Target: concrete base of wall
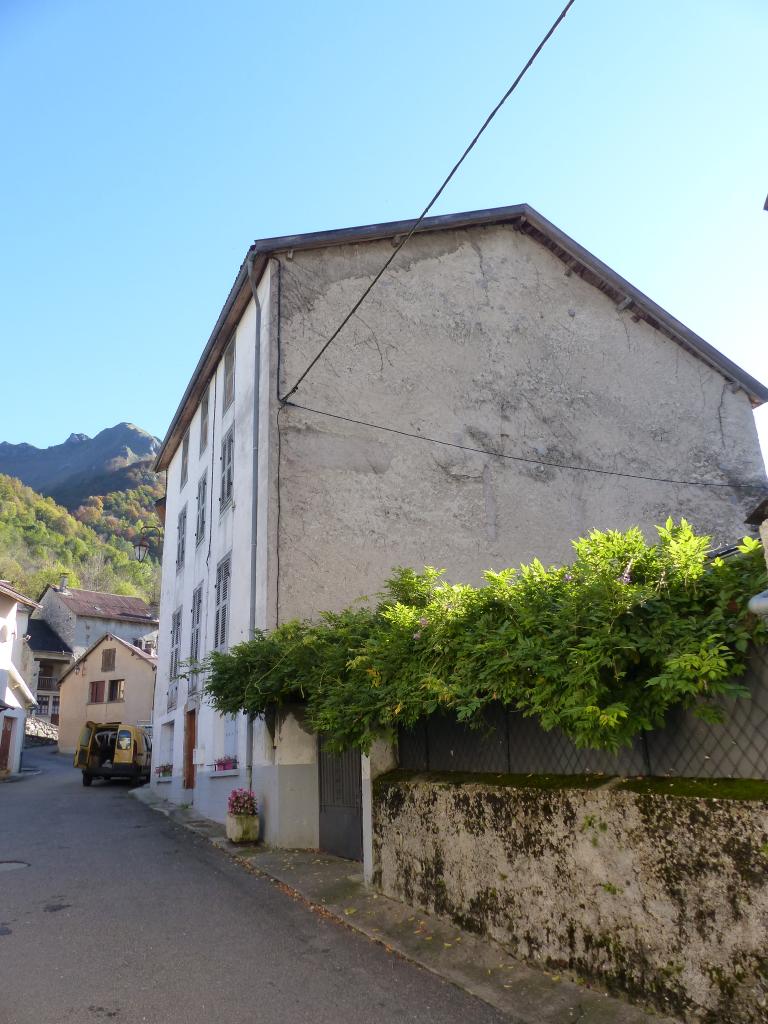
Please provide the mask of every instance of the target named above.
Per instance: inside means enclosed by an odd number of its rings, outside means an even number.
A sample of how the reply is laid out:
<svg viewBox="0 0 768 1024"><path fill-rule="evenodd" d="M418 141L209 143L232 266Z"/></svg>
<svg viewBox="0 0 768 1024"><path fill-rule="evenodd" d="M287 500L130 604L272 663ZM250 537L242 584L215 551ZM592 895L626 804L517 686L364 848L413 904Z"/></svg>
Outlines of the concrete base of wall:
<svg viewBox="0 0 768 1024"><path fill-rule="evenodd" d="M397 772L382 776L373 787L374 880L386 894L446 917L460 926L497 939L516 956L556 968L567 968L679 1017L715 1024L765 1024L768 1001L768 800L740 800L671 796L614 789L536 789L522 777L508 777L506 785L451 780L449 775L405 778Z"/></svg>

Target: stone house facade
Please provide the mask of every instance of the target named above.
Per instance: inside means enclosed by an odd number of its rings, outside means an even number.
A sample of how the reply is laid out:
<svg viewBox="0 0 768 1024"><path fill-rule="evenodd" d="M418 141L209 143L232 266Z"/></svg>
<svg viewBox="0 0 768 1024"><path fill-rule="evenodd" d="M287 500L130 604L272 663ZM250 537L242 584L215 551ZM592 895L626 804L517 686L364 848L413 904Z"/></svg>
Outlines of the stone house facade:
<svg viewBox="0 0 768 1024"><path fill-rule="evenodd" d="M394 565L446 567L449 580L479 581L482 571L531 560L566 562L572 538L594 528L640 527L649 532L669 515L685 515L721 545L741 536L745 516L766 479L751 410L768 399L768 390L526 205L427 219L337 339L294 392L293 387L413 222L262 240L250 248L160 449L156 467L168 473L155 730L155 755L175 768L164 794L222 820L230 784L254 783L268 843L327 848L323 822L330 805L323 780L352 778L348 799L360 813L353 828L369 831L371 761L341 767L326 760L296 713L273 722L221 719L201 700L197 681L184 679L183 661L225 648L289 618L311 616L378 592ZM227 753L238 759L227 783L214 764Z"/></svg>

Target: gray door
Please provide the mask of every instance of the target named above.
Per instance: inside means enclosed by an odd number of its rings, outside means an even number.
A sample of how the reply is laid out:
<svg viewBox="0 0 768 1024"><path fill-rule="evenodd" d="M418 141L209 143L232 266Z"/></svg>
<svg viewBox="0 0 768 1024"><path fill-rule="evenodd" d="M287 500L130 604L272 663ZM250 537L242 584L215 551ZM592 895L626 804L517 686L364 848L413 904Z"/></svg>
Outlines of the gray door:
<svg viewBox="0 0 768 1024"><path fill-rule="evenodd" d="M320 802L319 825L320 847L323 851L353 860L362 860L361 756L359 751L349 751L339 755L327 752L320 736L319 741L319 796Z"/></svg>

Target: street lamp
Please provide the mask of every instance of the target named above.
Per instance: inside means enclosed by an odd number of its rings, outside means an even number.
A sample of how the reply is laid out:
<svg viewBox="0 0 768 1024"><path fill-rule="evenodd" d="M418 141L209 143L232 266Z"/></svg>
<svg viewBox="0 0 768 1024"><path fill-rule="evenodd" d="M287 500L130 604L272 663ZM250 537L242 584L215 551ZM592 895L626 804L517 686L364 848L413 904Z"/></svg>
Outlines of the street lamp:
<svg viewBox="0 0 768 1024"><path fill-rule="evenodd" d="M142 531L138 538L134 542L133 546L134 550L134 555L137 561L143 562L148 554L150 546L147 537L153 533L160 536L161 530L151 527Z"/></svg>

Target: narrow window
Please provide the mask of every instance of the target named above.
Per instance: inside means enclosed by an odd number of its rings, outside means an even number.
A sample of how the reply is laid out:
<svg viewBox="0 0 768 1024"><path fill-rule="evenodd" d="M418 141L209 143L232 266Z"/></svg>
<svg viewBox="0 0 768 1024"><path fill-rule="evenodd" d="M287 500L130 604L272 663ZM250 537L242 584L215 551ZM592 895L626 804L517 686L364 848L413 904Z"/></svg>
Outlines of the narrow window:
<svg viewBox="0 0 768 1024"><path fill-rule="evenodd" d="M99 680L97 681L91 681L90 686L89 703L104 703L105 684L105 680Z"/></svg>
<svg viewBox="0 0 768 1024"><path fill-rule="evenodd" d="M182 443L181 470L180 488L183 488L187 481L188 475L189 453L189 431L187 431L184 436Z"/></svg>
<svg viewBox="0 0 768 1024"><path fill-rule="evenodd" d="M125 683L124 679L113 679L109 681L109 693L108 700L111 702L120 701L124 701Z"/></svg>
<svg viewBox="0 0 768 1024"><path fill-rule="evenodd" d="M46 694L38 694L37 698L38 706L37 714L41 716L49 716L49 707L50 695Z"/></svg>
<svg viewBox="0 0 768 1024"><path fill-rule="evenodd" d="M224 731L223 754L234 758L237 754L237 726L238 716L234 714L224 716Z"/></svg>
<svg viewBox="0 0 768 1024"><path fill-rule="evenodd" d="M186 506L181 510L178 517L177 538L177 551L176 564L177 570L181 569L184 563L185 553L185 545L187 518L187 511Z"/></svg>
<svg viewBox="0 0 768 1024"><path fill-rule="evenodd" d="M51 702L51 715L58 715L60 711L60 698L59 694L54 694L56 695L52 695Z"/></svg>
<svg viewBox="0 0 768 1024"><path fill-rule="evenodd" d="M200 433L199 452L202 453L206 449L208 440L208 421L209 399L209 391L207 388L201 400L200 411Z"/></svg>
<svg viewBox="0 0 768 1024"><path fill-rule="evenodd" d="M182 610L180 607L172 616L171 632L170 655L169 677L172 682L178 675L180 660L181 629L182 625Z"/></svg>
<svg viewBox="0 0 768 1024"><path fill-rule="evenodd" d="M198 545L203 541L205 534L206 514L207 492L207 471L200 479L198 483L197 494L196 537L196 544Z"/></svg>
<svg viewBox="0 0 768 1024"><path fill-rule="evenodd" d="M197 662L199 658L200 646L200 634L202 618L202 607L203 587L202 584L197 587L193 593L192 602L192 613L190 647L190 658L192 662Z"/></svg>
<svg viewBox="0 0 768 1024"><path fill-rule="evenodd" d="M219 649L226 648L228 637L229 615L229 600L231 565L231 555L227 555L218 565L216 577L214 647Z"/></svg>
<svg viewBox="0 0 768 1024"><path fill-rule="evenodd" d="M233 471L234 449L234 427L231 427L222 441L221 454L221 489L219 503L222 511L232 502L233 492Z"/></svg>
<svg viewBox="0 0 768 1024"><path fill-rule="evenodd" d="M108 648L102 649L101 660L101 671L113 671L115 667L115 662L116 648Z"/></svg>
<svg viewBox="0 0 768 1024"><path fill-rule="evenodd" d="M228 346L225 352L224 359L224 380L223 403L223 410L227 410L234 400L235 378L235 342L233 337Z"/></svg>

